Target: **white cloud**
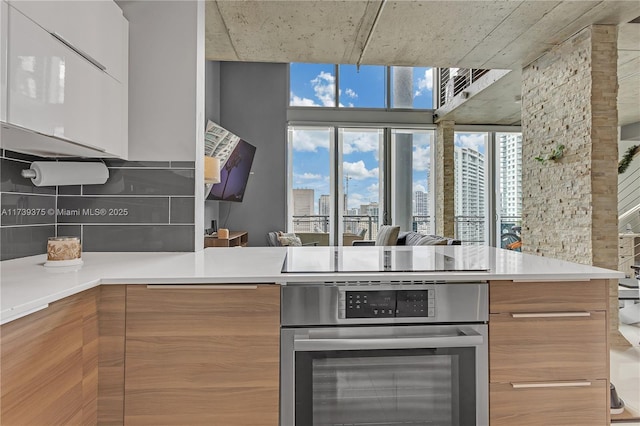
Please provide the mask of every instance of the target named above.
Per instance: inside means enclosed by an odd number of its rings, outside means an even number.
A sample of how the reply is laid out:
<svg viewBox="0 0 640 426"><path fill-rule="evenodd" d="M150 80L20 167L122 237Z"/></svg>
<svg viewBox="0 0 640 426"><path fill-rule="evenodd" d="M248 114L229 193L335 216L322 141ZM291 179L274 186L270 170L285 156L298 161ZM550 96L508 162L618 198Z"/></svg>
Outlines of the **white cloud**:
<svg viewBox="0 0 640 426"><path fill-rule="evenodd" d="M431 160L430 159L430 145L418 145L414 147L413 156L413 170L424 171L429 170Z"/></svg>
<svg viewBox="0 0 640 426"><path fill-rule="evenodd" d="M424 192L426 192L426 189L424 185L418 183L414 183L413 186L413 192L419 191Z"/></svg>
<svg viewBox="0 0 640 426"><path fill-rule="evenodd" d="M484 147L486 134L482 133L455 133L455 146L459 147L468 148L475 150L475 151L480 152L480 147Z"/></svg>
<svg viewBox="0 0 640 426"><path fill-rule="evenodd" d="M297 174L296 176L298 179L307 180L314 180L321 179L324 177L323 176L319 174L315 174L306 172L306 173L301 174Z"/></svg>
<svg viewBox="0 0 640 426"><path fill-rule="evenodd" d="M331 107L335 106L335 77L329 73L322 71L317 77L311 80L312 86L314 90L315 95L320 101L323 106L327 107Z"/></svg>
<svg viewBox="0 0 640 426"><path fill-rule="evenodd" d="M366 188L369 193L378 194L379 190L379 183L375 183L370 185Z"/></svg>
<svg viewBox="0 0 640 426"><path fill-rule="evenodd" d="M375 152L377 154L379 147L379 141L380 137L378 132L343 132L343 154L347 155L356 152Z"/></svg>
<svg viewBox="0 0 640 426"><path fill-rule="evenodd" d="M358 94L353 90L351 88L347 88L345 93L346 93L347 96L351 98L358 98Z"/></svg>
<svg viewBox="0 0 640 426"><path fill-rule="evenodd" d="M433 87L433 72L432 68L428 68L425 72L423 77L419 77L417 85L418 87L414 95L415 97L423 95L427 91L432 91Z"/></svg>
<svg viewBox="0 0 640 426"><path fill-rule="evenodd" d="M319 106L314 100L307 98L302 98L296 95L292 92L290 92L290 105L293 106Z"/></svg>
<svg viewBox="0 0 640 426"><path fill-rule="evenodd" d="M348 208L351 209L355 208L359 208L361 204L367 204L366 199L366 198L363 194L352 192L351 191L348 195Z"/></svg>
<svg viewBox="0 0 640 426"><path fill-rule="evenodd" d="M348 176L353 179L360 180L370 178L378 178L379 169L377 167L370 170L367 169L363 161L359 159L359 161L351 163L352 162L343 162L343 174L345 177Z"/></svg>
<svg viewBox="0 0 640 426"><path fill-rule="evenodd" d="M293 149L296 151L317 152L318 148L329 150L329 137L327 131L299 130L293 130Z"/></svg>

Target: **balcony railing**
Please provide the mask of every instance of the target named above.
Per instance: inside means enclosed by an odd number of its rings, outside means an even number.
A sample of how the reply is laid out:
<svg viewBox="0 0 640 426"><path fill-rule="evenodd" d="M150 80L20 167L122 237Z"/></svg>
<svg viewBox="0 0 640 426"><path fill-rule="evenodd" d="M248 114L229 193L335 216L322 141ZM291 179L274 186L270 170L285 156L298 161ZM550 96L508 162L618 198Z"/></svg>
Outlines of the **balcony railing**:
<svg viewBox="0 0 640 426"><path fill-rule="evenodd" d="M455 216L455 238L461 240L463 244L472 245L482 245L486 243L485 238L485 228L486 220L485 216Z"/></svg>
<svg viewBox="0 0 640 426"><path fill-rule="evenodd" d="M481 245L486 244L485 236L486 222L485 216L455 216L455 232L456 238L461 240L463 244L476 245ZM516 234L519 238L521 229L522 217L518 215L512 216L501 216L500 221L500 235L507 233Z"/></svg>
<svg viewBox="0 0 640 426"><path fill-rule="evenodd" d="M379 221L377 216L367 215L343 215L343 230L345 235L362 235L362 239L372 240L376 239L379 226ZM293 218L293 232L298 233L320 233L329 234L330 230L329 215L295 215ZM412 229L420 233L431 234L430 216L422 215L414 215L412 219L413 224Z"/></svg>
<svg viewBox="0 0 640 426"><path fill-rule="evenodd" d="M437 70L439 78L438 97L438 108L443 106L457 95L462 92L473 83L489 71L485 69L472 69L460 68L456 69L446 68L438 68Z"/></svg>

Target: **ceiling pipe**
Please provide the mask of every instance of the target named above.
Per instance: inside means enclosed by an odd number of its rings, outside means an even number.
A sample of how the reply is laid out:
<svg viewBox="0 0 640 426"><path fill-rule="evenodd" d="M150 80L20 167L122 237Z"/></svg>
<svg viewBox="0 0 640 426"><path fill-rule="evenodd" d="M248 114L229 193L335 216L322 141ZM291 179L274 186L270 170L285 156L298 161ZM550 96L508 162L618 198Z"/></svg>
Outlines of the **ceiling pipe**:
<svg viewBox="0 0 640 426"><path fill-rule="evenodd" d="M364 55L372 37L373 33L376 28L384 7L387 1L388 0L382 0L382 1L378 10L375 18L368 35L357 62L356 63L358 73L362 62Z"/></svg>

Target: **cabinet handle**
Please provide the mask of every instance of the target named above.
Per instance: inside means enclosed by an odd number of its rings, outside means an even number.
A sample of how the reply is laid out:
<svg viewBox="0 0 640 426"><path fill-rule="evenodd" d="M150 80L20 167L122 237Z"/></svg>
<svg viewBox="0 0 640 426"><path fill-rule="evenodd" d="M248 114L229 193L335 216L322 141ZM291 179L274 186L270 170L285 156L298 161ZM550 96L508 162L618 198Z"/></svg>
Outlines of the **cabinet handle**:
<svg viewBox="0 0 640 426"><path fill-rule="evenodd" d="M81 56L93 65L100 69L102 71L106 71L106 66L105 66L88 54L75 46L61 35L55 32L49 33L55 38L75 52Z"/></svg>
<svg viewBox="0 0 640 426"><path fill-rule="evenodd" d="M588 312L545 312L543 313L513 313L510 315L514 318L550 318L573 317L590 317L592 313Z"/></svg>
<svg viewBox="0 0 640 426"><path fill-rule="evenodd" d="M245 285L241 284L237 285L164 285L161 284L157 285L147 285L147 289L178 289L183 290L188 289L205 290L254 290L259 287L256 285Z"/></svg>
<svg viewBox="0 0 640 426"><path fill-rule="evenodd" d="M567 387L582 387L591 386L592 383L588 381L579 381L575 382L546 382L530 383L510 383L514 389L537 388Z"/></svg>

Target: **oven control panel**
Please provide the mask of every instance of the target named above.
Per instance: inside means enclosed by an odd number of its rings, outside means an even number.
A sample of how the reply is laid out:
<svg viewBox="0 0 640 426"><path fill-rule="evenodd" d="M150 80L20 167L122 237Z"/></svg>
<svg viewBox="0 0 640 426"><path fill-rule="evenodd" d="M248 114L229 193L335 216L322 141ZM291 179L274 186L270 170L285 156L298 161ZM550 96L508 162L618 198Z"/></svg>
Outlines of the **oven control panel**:
<svg viewBox="0 0 640 426"><path fill-rule="evenodd" d="M426 290L384 290L362 291L345 291L344 298L344 310L346 318L390 318L413 317L435 317L435 290L431 289Z"/></svg>

